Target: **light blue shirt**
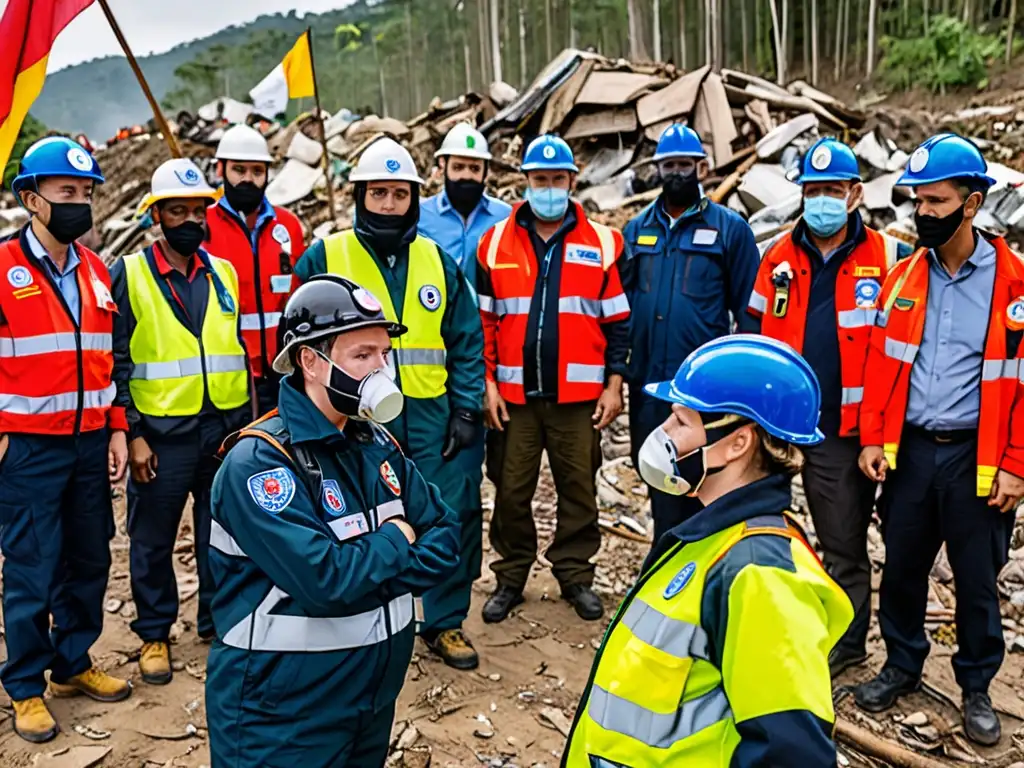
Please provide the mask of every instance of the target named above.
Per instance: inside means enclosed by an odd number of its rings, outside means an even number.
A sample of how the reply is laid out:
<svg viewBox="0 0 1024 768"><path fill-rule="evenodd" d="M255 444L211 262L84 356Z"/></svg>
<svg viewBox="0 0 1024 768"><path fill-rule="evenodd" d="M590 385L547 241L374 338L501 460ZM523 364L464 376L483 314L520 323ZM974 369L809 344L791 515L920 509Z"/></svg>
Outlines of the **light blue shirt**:
<svg viewBox="0 0 1024 768"><path fill-rule="evenodd" d="M444 190L440 194L422 201L418 232L434 241L459 264L470 285L474 285L478 243L483 235L498 222L507 218L511 213L513 207L485 193L466 221L452 206Z"/></svg>
<svg viewBox="0 0 1024 768"><path fill-rule="evenodd" d="M976 429L979 420L983 359L996 273L996 254L994 245L978 234L975 251L951 278L933 250L928 253L930 271L925 321L920 348L911 370L907 422L915 426L932 431Z"/></svg>
<svg viewBox="0 0 1024 768"><path fill-rule="evenodd" d="M264 197L258 210L255 225L252 230L248 230L252 252L257 253L260 233L265 223L275 217L275 212L268 200ZM246 216L234 210L228 201L226 197L221 197L218 204L233 216L247 226L247 220Z"/></svg>
<svg viewBox="0 0 1024 768"><path fill-rule="evenodd" d="M63 271L59 271L57 267L44 247L33 232L32 228L28 227L26 231L26 239L32 254L46 271L57 287L69 309L74 322L78 325L80 321L80 293L77 281L77 269L80 264L80 259L72 244L68 247L67 258Z"/></svg>

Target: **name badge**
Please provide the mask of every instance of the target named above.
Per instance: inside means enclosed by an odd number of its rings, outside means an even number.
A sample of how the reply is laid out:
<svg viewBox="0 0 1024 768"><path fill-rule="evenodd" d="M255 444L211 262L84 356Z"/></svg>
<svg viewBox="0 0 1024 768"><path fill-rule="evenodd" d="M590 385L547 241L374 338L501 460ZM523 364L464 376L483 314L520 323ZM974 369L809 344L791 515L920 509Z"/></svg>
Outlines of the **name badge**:
<svg viewBox="0 0 1024 768"><path fill-rule="evenodd" d="M602 267L602 261L601 252L596 249L579 245L567 245L565 251L565 263L570 264L579 264L589 266Z"/></svg>
<svg viewBox="0 0 1024 768"><path fill-rule="evenodd" d="M274 294L286 294L290 292L292 283L292 275L271 275L271 289Z"/></svg>
<svg viewBox="0 0 1024 768"><path fill-rule="evenodd" d="M702 228L694 231L692 243L695 245L709 246L716 243L719 233L717 230L711 229L706 229Z"/></svg>

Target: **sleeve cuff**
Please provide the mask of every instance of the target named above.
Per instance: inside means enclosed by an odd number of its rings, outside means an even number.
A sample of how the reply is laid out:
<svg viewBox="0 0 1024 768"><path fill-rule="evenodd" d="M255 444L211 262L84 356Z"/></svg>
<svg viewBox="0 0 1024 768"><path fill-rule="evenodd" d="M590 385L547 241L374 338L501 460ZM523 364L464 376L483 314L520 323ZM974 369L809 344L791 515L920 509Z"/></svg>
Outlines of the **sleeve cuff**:
<svg viewBox="0 0 1024 768"><path fill-rule="evenodd" d="M1000 464L1000 469L1021 478L1024 478L1024 450L1008 447Z"/></svg>
<svg viewBox="0 0 1024 768"><path fill-rule="evenodd" d="M112 406L108 412L108 426L111 430L128 432L129 427L126 416L125 408L121 406Z"/></svg>
<svg viewBox="0 0 1024 768"><path fill-rule="evenodd" d="M401 557L405 558L408 554L411 546L403 532L395 525L389 525L385 522L378 530L378 532L392 542Z"/></svg>

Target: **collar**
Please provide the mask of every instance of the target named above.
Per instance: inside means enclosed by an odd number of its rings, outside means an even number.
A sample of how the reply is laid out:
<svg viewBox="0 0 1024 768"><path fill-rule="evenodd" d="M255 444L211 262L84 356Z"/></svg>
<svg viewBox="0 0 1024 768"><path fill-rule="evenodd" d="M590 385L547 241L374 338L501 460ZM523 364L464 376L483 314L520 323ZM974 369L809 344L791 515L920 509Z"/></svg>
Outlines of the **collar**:
<svg viewBox="0 0 1024 768"><path fill-rule="evenodd" d="M672 547L679 543L687 544L699 541L740 523L759 516L778 514L791 506L791 478L784 475L770 475L765 478L732 491L713 502L691 518L664 534L654 547L645 564L644 571Z"/></svg>
<svg viewBox="0 0 1024 768"><path fill-rule="evenodd" d="M258 229L268 220L276 217L275 210L264 195L259 209L258 209L255 229ZM226 196L222 195L217 204L233 217L245 223L248 218L235 210L228 201Z"/></svg>
<svg viewBox="0 0 1024 768"><path fill-rule="evenodd" d="M25 240L33 257L40 261L46 260L53 267L56 273L55 265L50 255L35 234L30 223L25 230ZM75 248L73 243L68 246L68 252L67 261L63 272L60 276L66 275L77 267L80 263L80 258Z"/></svg>
<svg viewBox="0 0 1024 768"><path fill-rule="evenodd" d="M322 442L343 438L343 433L331 422L324 415L308 397L294 385L292 376L286 376L281 380L278 401L279 413L290 436L292 443L307 442Z"/></svg>
<svg viewBox="0 0 1024 768"><path fill-rule="evenodd" d="M984 236L979 230L974 230L975 247L971 255L963 264L955 277L961 277L979 268L991 266L996 264L996 249L992 242ZM948 278L949 276L939 259L937 253L934 249L928 249L929 260L932 266L940 270ZM971 268L965 271L967 267Z"/></svg>
<svg viewBox="0 0 1024 768"><path fill-rule="evenodd" d="M158 271L161 276L165 277L176 270L168 261L163 253L162 248L159 241L153 244L154 261ZM195 278L205 266L202 259L197 254L193 254L189 260L189 264L186 276L188 281L192 282Z"/></svg>
<svg viewBox="0 0 1024 768"><path fill-rule="evenodd" d="M447 194L446 190L443 186L441 191L437 198L438 212L442 214L453 212L461 216L453 207ZM470 214L470 218L478 211L490 212L491 202L494 199L485 192L482 196L476 207Z"/></svg>
<svg viewBox="0 0 1024 768"><path fill-rule="evenodd" d="M710 201L704 194L704 190L702 185L700 185L700 199L681 214L675 221L678 222L697 216L703 213ZM661 217L665 223L671 226L672 221L664 204L664 196L660 195L655 202L654 206L656 215Z"/></svg>
<svg viewBox="0 0 1024 768"><path fill-rule="evenodd" d="M859 211L855 211L848 216L846 239L833 252L833 256L842 253L842 258L848 256L854 248L858 246L866 240L866 233L862 218ZM812 238L809 228L801 216L794 227L792 234L794 242L809 254L815 255L824 260L824 255L819 251Z"/></svg>

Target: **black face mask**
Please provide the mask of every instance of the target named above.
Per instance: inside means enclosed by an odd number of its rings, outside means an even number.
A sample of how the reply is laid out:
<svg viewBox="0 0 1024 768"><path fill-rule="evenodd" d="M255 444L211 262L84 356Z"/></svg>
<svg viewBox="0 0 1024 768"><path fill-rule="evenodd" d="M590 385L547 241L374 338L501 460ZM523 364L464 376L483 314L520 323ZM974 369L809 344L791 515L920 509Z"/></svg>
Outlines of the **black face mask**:
<svg viewBox="0 0 1024 768"><path fill-rule="evenodd" d="M394 255L399 250L408 227L406 216L373 213L364 209L358 215L360 230L365 233L378 256L383 257Z"/></svg>
<svg viewBox="0 0 1024 768"><path fill-rule="evenodd" d="M183 256L189 256L197 252L206 235L205 228L196 222L188 221L176 227L168 227L162 224L161 228L165 238L174 251Z"/></svg>
<svg viewBox="0 0 1024 768"><path fill-rule="evenodd" d="M484 182L468 179L452 180L445 177L445 189L449 200L456 211L465 218L469 216L479 203L484 193L485 186Z"/></svg>
<svg viewBox="0 0 1024 768"><path fill-rule="evenodd" d="M700 200L699 182L695 171L694 171L689 173L670 173L663 177L663 192L666 201L671 207L676 208L688 209Z"/></svg>
<svg viewBox="0 0 1024 768"><path fill-rule="evenodd" d="M955 234L964 220L964 205L945 217L937 217L915 213L914 217L918 235L918 243L921 247L932 248L937 248L947 243Z"/></svg>
<svg viewBox="0 0 1024 768"><path fill-rule="evenodd" d="M235 211L248 215L258 210L263 200L265 192L265 187L260 187L248 180L238 185L234 185L225 178L224 183L225 196L228 202Z"/></svg>
<svg viewBox="0 0 1024 768"><path fill-rule="evenodd" d="M50 234L61 244L68 245L84 235L92 229L93 223L91 204L87 203L56 203L48 201L50 205L50 215L49 222L45 225Z"/></svg>

